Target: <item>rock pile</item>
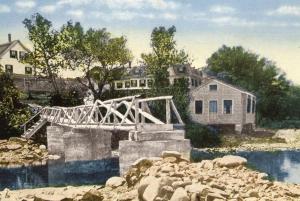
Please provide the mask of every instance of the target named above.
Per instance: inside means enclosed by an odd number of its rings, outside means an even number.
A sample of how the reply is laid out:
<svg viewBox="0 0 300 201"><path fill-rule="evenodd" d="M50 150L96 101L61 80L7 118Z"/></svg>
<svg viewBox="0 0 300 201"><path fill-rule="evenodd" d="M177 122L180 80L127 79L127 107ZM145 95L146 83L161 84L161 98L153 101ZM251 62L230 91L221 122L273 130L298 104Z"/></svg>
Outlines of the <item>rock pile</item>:
<svg viewBox="0 0 300 201"><path fill-rule="evenodd" d="M228 156L211 160L204 160L199 163L192 163L181 157L179 153L173 152L164 152L161 158L144 158L139 160L133 164L131 169L122 177L113 177L109 179L104 187L95 186L88 189L84 187L80 190L74 191L75 187L68 187L66 191L59 187L56 192L52 190L50 194L46 189L41 189L30 195L19 192L18 197L12 192L5 192L5 196L12 198L22 198L23 201L67 201L150 201L220 201L224 200L233 201L281 201L300 200L300 185L291 184L287 184L279 182L273 182L266 179L268 175L248 169L244 165L248 160L238 156Z"/></svg>
<svg viewBox="0 0 300 201"><path fill-rule="evenodd" d="M7 167L14 168L24 166L33 165L37 165L46 164L47 159L48 159L46 147L45 145L34 144L33 141L20 138L12 137L8 140L0 140L0 167Z"/></svg>

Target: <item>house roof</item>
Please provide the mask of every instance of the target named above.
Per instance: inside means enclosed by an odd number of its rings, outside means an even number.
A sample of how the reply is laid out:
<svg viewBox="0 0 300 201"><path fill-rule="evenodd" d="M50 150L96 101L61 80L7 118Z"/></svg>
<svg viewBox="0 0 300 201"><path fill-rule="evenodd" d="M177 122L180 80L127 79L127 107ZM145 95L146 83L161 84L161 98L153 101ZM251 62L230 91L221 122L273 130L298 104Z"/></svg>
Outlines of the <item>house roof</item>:
<svg viewBox="0 0 300 201"><path fill-rule="evenodd" d="M202 80L202 84L199 86L193 89L192 91L196 91L196 90L205 86L206 86L213 81L217 82L218 83L222 84L226 86L239 91L246 94L253 96L256 96L253 93L246 90L242 88L225 82L216 78L212 77L206 77L206 78Z"/></svg>
<svg viewBox="0 0 300 201"><path fill-rule="evenodd" d="M201 72L199 70L192 67L188 64L180 64L169 67L174 71L175 75L181 76L179 75L197 75L201 76ZM127 69L127 75L122 79L135 78L144 78L149 76L148 72L147 71L147 67L146 65L143 65L139 66L135 66Z"/></svg>
<svg viewBox="0 0 300 201"><path fill-rule="evenodd" d="M26 47L18 40L14 40L14 41L2 44L0 44L0 58L8 51L12 48L17 44L19 44L28 52L30 52L30 50Z"/></svg>

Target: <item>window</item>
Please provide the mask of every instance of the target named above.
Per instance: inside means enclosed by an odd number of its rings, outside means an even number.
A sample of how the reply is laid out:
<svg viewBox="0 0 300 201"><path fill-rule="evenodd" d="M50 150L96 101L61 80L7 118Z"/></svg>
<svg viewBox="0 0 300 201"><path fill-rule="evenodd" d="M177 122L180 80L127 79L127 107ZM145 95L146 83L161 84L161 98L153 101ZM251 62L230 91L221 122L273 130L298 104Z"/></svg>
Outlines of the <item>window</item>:
<svg viewBox="0 0 300 201"><path fill-rule="evenodd" d="M130 81L131 83L131 87L137 87L137 80L132 80Z"/></svg>
<svg viewBox="0 0 300 201"><path fill-rule="evenodd" d="M209 112L212 113L217 113L217 101L215 100L211 101L209 101Z"/></svg>
<svg viewBox="0 0 300 201"><path fill-rule="evenodd" d="M17 51L13 50L10 50L10 58L16 58L17 59L18 58Z"/></svg>
<svg viewBox="0 0 300 201"><path fill-rule="evenodd" d="M252 101L252 113L254 114L255 113L256 103L254 99Z"/></svg>
<svg viewBox="0 0 300 201"><path fill-rule="evenodd" d="M247 102L247 113L250 113L251 111L251 96L248 95Z"/></svg>
<svg viewBox="0 0 300 201"><path fill-rule="evenodd" d="M153 80L152 79L148 79L147 81L148 83L148 87L152 87L153 85Z"/></svg>
<svg viewBox="0 0 300 201"><path fill-rule="evenodd" d="M19 58L22 59L25 57L26 53L27 52L21 51L19 53Z"/></svg>
<svg viewBox="0 0 300 201"><path fill-rule="evenodd" d="M13 73L13 65L5 65L5 72L11 74Z"/></svg>
<svg viewBox="0 0 300 201"><path fill-rule="evenodd" d="M191 85L194 86L195 85L194 80L195 79L191 79Z"/></svg>
<svg viewBox="0 0 300 201"><path fill-rule="evenodd" d="M195 80L195 87L198 87L198 80Z"/></svg>
<svg viewBox="0 0 300 201"><path fill-rule="evenodd" d="M116 82L116 88L119 89L123 88L123 83L121 82Z"/></svg>
<svg viewBox="0 0 300 201"><path fill-rule="evenodd" d="M186 66L180 66L178 70L179 72L184 73L186 68L184 67Z"/></svg>
<svg viewBox="0 0 300 201"><path fill-rule="evenodd" d="M224 114L232 114L232 100L224 100L223 103L224 110L223 111Z"/></svg>
<svg viewBox="0 0 300 201"><path fill-rule="evenodd" d="M125 81L125 88L130 88L130 81Z"/></svg>
<svg viewBox="0 0 300 201"><path fill-rule="evenodd" d="M195 114L202 114L203 112L203 101L201 100L196 100L195 103Z"/></svg>
<svg viewBox="0 0 300 201"><path fill-rule="evenodd" d="M146 80L145 79L141 79L140 81L139 79L139 86L141 87L145 87L146 85Z"/></svg>
<svg viewBox="0 0 300 201"><path fill-rule="evenodd" d="M32 72L32 67L25 67L25 74L30 74L31 76Z"/></svg>
<svg viewBox="0 0 300 201"><path fill-rule="evenodd" d="M217 91L217 85L215 84L211 85L209 85L209 91Z"/></svg>

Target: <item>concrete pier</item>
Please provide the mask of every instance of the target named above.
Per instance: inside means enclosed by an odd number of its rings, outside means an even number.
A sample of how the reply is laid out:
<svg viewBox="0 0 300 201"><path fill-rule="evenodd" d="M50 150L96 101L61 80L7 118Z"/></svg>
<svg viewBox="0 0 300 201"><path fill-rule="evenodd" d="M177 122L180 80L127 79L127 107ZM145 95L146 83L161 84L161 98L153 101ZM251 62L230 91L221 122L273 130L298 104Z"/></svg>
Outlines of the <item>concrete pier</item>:
<svg viewBox="0 0 300 201"><path fill-rule="evenodd" d="M47 137L48 153L51 155L58 155L63 157L64 155L64 143L63 138L64 130L62 126L48 126L47 129Z"/></svg>
<svg viewBox="0 0 300 201"><path fill-rule="evenodd" d="M66 129L61 126L47 126L47 138L48 150L49 154L54 155L59 155L65 159L65 161L83 161L98 160L106 158L110 158L112 156L111 151L111 133L107 131L100 129Z"/></svg>
<svg viewBox="0 0 300 201"><path fill-rule="evenodd" d="M79 161L98 160L111 157L111 133L100 129L72 129L72 131L64 133L63 137L64 145L65 161Z"/></svg>

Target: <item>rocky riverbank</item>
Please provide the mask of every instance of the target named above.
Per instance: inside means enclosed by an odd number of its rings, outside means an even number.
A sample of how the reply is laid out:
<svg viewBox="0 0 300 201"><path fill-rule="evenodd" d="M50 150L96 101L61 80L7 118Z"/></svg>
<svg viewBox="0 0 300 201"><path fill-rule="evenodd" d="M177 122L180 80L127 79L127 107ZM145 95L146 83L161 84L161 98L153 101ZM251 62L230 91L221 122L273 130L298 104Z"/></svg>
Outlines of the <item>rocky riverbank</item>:
<svg viewBox="0 0 300 201"><path fill-rule="evenodd" d="M21 138L11 137L10 139L6 140L0 140L0 167L8 167L12 168L24 166L46 164L47 161L49 157L46 148L46 146L41 144L37 144L30 140L23 139Z"/></svg>
<svg viewBox="0 0 300 201"><path fill-rule="evenodd" d="M300 150L300 129L282 129L275 131L259 131L252 135L236 135L238 134L230 135L222 135L222 143L220 147L206 148L196 149L200 151L215 152L221 152L226 153L244 151L273 151L296 150Z"/></svg>
<svg viewBox="0 0 300 201"><path fill-rule="evenodd" d="M192 163L182 158L180 154L176 152L164 152L161 158L144 158L139 160L133 164L131 169L122 177L112 177L107 181L105 186L63 187L65 188L45 188L39 189L10 191L7 189L1 192L1 201L13 200L32 201L134 201L142 200L146 201L215 201L227 200L234 201L272 201L276 200L280 201L300 200L300 185L269 181L266 174L251 170L245 167L247 160L238 156L228 156L211 160L205 160L198 163Z"/></svg>

